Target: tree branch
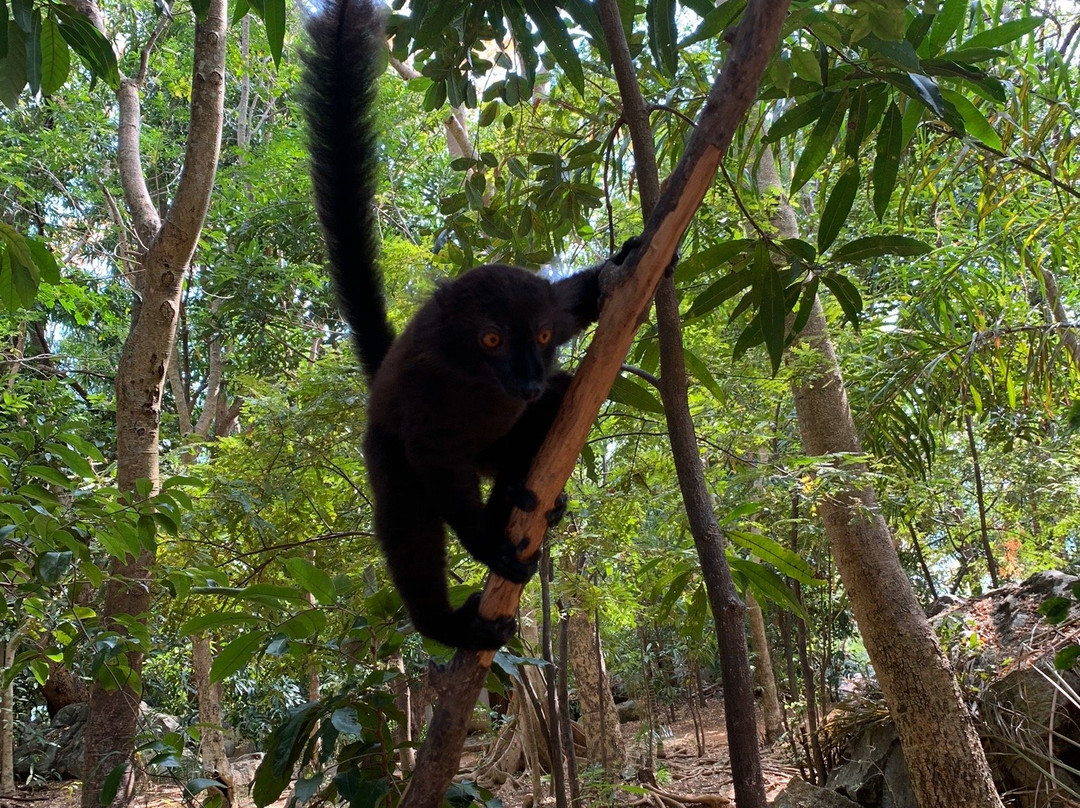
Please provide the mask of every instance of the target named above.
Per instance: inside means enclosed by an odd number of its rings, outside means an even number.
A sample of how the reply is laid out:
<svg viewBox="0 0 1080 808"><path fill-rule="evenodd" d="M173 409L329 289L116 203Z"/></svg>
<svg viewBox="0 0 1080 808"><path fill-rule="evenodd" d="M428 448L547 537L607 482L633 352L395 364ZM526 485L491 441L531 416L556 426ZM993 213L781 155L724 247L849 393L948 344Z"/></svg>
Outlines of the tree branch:
<svg viewBox="0 0 1080 808"><path fill-rule="evenodd" d="M536 494L538 506L532 513L514 511L507 532L514 543L528 539L525 558L535 553L546 529L545 517L572 472L578 454L619 370L656 288L672 260L681 239L709 187L737 128L755 98L763 71L774 50L789 4L783 0L749 0L744 16L734 32L732 46L682 158L647 223L643 245L617 270L608 266L602 280L607 295L594 338L569 389L557 419L531 469L526 485ZM418 756L416 770L402 802L403 808L432 808L439 805L457 768L469 717L495 652L459 652L449 667L439 703L428 730L428 738ZM480 614L487 619L515 614L523 586L491 575L481 602Z"/></svg>

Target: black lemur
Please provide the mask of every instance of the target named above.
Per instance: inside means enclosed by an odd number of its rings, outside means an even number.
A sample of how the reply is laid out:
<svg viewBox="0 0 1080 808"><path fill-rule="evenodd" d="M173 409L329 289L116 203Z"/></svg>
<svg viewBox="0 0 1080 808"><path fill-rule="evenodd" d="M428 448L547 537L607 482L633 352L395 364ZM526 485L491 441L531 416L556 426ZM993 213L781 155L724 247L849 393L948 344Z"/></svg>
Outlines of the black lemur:
<svg viewBox="0 0 1080 808"><path fill-rule="evenodd" d="M449 524L470 554L507 580L524 584L538 568L535 560L521 561L505 530L511 507L535 508L535 498L522 485L530 465L550 426L571 377L555 368L555 350L597 317L600 304L599 266L552 284L525 269L497 264L480 266L439 287L396 339L388 320L378 264L374 200L378 153L373 111L381 56L386 46L381 14L370 0L328 0L308 22L304 108L309 134L315 199L326 242L334 287L371 387L364 450L374 497L376 535L413 623L422 634L452 647L496 650L515 633L514 619L487 620L478 616L479 593L455 611L448 601L444 524ZM486 504L481 497L480 477L495 478Z"/></svg>

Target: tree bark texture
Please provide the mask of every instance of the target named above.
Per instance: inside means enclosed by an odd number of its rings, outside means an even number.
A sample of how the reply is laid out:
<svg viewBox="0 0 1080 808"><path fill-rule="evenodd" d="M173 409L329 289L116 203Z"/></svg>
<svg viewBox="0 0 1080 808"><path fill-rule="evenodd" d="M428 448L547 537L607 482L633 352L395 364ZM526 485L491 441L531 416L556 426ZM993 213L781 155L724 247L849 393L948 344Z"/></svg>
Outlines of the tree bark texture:
<svg viewBox="0 0 1080 808"><path fill-rule="evenodd" d="M746 598L751 644L757 657L755 676L758 685L762 690L762 708L765 727L765 744L770 745L776 742L783 734L784 728L766 630L763 609L748 589Z"/></svg>
<svg viewBox="0 0 1080 808"><path fill-rule="evenodd" d="M1001 808L1002 802L996 792L986 758L952 670L902 568L886 524L880 514L872 487L867 482L852 482L828 493L817 507L866 648L899 733L913 788L922 808ZM821 306L817 303L795 345L812 349L818 357L816 372L793 382L796 411L805 451L811 456L862 452ZM846 464L848 472L863 475L868 471L863 464Z"/></svg>
<svg viewBox="0 0 1080 808"><path fill-rule="evenodd" d="M116 380L117 442L117 488L134 496L136 480L147 479L155 492L159 481L159 427L167 364L173 352L183 278L195 249L209 203L219 154L223 113L225 40L227 20L227 0L210 0L205 16L196 23L191 109L186 154L174 201L161 221L147 190L141 167L139 133L141 125L140 94L147 51L137 78L123 77L117 95L119 109L118 158L121 179L139 244L139 264L132 282L137 294L132 309L132 322L120 359ZM85 733L83 808L99 808L104 780L116 766L127 765L127 773L117 793L116 803L128 803L133 786L132 765L139 697L135 684L142 671L143 650L134 648L126 653L131 678L105 685L96 680L92 688ZM150 604L152 551L147 550L112 561L101 615L103 628L124 633L120 615L143 620Z"/></svg>
<svg viewBox="0 0 1080 808"><path fill-rule="evenodd" d="M0 692L0 796L13 797L16 793L14 766L14 681L12 680L5 684ZM21 632L16 632L12 638L1 642L3 671L7 672L13 664L21 641Z"/></svg>
<svg viewBox="0 0 1080 808"><path fill-rule="evenodd" d="M598 653L594 624L586 614L575 610L568 616L568 662L577 683L577 693L586 740L586 755L590 763L603 764L606 776L615 779L627 760L609 680L602 655Z"/></svg>
<svg viewBox="0 0 1080 808"><path fill-rule="evenodd" d="M582 446L631 345L639 323L690 222L705 195L737 129L754 99L763 73L776 45L789 4L786 0L750 0L736 29L730 50L683 155L646 226L642 244L617 271L605 270L603 282L607 295L594 338L567 393L558 416L528 475L526 486L536 494L537 507L529 514L515 509L506 533L515 544L528 540L520 555L527 558L536 552L546 529L544 514L550 510L572 472ZM405 808L437 808L457 768L471 710L494 653L459 652L449 667L427 740L419 752L416 771L401 805ZM488 619L514 615L523 587L494 575L488 579L479 613Z"/></svg>
<svg viewBox="0 0 1080 808"><path fill-rule="evenodd" d="M224 734L222 730L223 720L221 707L224 695L223 682L210 682L210 672L213 659L210 637L206 634L191 636L192 648L192 665L198 703L198 717L200 728L199 757L204 774L223 783L231 794L235 794L232 771L226 754Z"/></svg>
<svg viewBox="0 0 1080 808"><path fill-rule="evenodd" d="M879 511L874 490L866 479L866 465L838 460L855 480L837 485L816 506L874 670L898 731L914 790L921 808L1002 808L996 792L987 761L954 674L902 568L891 535ZM809 320L788 355L809 350L816 360L812 369L801 367L791 383L799 427L805 452L813 457L837 454L861 455L862 449L820 302L815 300ZM781 237L798 236L793 209L783 200L772 221ZM759 193L780 189L771 152L767 151L758 170Z"/></svg>

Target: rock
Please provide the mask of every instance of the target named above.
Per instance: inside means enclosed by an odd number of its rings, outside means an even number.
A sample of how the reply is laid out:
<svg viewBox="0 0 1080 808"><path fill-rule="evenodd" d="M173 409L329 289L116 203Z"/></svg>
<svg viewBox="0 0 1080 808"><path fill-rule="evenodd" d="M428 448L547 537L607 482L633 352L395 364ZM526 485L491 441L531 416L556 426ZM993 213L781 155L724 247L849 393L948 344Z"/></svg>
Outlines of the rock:
<svg viewBox="0 0 1080 808"><path fill-rule="evenodd" d="M641 719L637 701L633 700L629 700L616 704L616 711L619 723L625 723Z"/></svg>
<svg viewBox="0 0 1080 808"><path fill-rule="evenodd" d="M25 778L31 774L59 779L81 779L84 748L83 736L88 706L84 703L67 705L59 710L47 725L29 724L23 734L23 742L14 751L14 767L17 777ZM160 738L179 730L180 722L176 717L155 710L143 703L140 707L138 731L143 737ZM190 777L198 774L198 766L193 752L185 749L182 761L177 761L180 777ZM150 767L148 773L152 775L168 774L171 782L176 769L168 773L156 767Z"/></svg>
<svg viewBox="0 0 1080 808"><path fill-rule="evenodd" d="M242 796L249 796L255 773L264 756L262 752L243 755L230 761L233 777L234 787L240 791Z"/></svg>
<svg viewBox="0 0 1080 808"><path fill-rule="evenodd" d="M829 773L827 780L827 787L867 808L918 808L911 786L897 731L891 722L873 724L854 740L845 753L849 762Z"/></svg>
<svg viewBox="0 0 1080 808"><path fill-rule="evenodd" d="M771 808L858 808L858 804L829 789L810 784L797 777L792 779L771 804Z"/></svg>

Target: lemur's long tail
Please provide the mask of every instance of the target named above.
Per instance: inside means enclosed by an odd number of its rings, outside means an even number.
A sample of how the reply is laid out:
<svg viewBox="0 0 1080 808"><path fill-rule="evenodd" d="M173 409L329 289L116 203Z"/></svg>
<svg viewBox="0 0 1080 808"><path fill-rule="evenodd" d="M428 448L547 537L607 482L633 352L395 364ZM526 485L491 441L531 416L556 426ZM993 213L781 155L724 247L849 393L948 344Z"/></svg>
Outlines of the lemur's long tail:
<svg viewBox="0 0 1080 808"><path fill-rule="evenodd" d="M326 243L331 274L343 316L352 330L355 348L369 378L375 375L395 336L388 320L380 270L377 261L378 245L374 202L378 163L374 109L381 56L386 47L383 18L370 0L324 0L321 9L306 22L309 44L304 56L304 92L303 109L307 124L315 200Z"/></svg>

